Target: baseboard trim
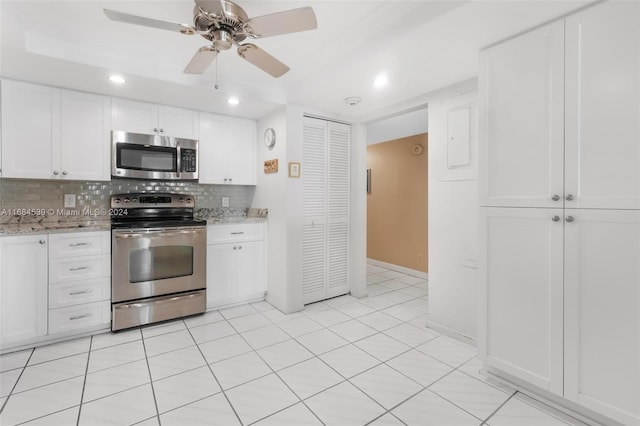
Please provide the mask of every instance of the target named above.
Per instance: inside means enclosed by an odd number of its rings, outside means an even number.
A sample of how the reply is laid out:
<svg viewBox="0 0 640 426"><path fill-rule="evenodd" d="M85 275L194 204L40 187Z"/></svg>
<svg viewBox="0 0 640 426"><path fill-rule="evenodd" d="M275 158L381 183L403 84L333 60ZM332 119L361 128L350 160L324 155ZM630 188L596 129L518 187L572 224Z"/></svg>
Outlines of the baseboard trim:
<svg viewBox="0 0 640 426"><path fill-rule="evenodd" d="M476 340L472 337L461 333L448 327L447 327L432 321L428 317L426 323L428 328L430 328L446 336L477 348L477 344Z"/></svg>
<svg viewBox="0 0 640 426"><path fill-rule="evenodd" d="M376 266L381 267L403 273L416 277L428 280L428 273L396 265L380 261L373 259L367 258L367 263Z"/></svg>

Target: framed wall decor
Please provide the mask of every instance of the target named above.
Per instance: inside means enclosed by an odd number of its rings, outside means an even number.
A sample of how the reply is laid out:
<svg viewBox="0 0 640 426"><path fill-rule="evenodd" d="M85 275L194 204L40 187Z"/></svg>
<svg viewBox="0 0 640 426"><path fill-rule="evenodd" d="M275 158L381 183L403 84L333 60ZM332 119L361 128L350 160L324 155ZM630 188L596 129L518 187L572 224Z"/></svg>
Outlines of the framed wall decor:
<svg viewBox="0 0 640 426"><path fill-rule="evenodd" d="M300 163L296 162L290 162L289 165L288 172L288 176L294 178L299 178L300 176Z"/></svg>

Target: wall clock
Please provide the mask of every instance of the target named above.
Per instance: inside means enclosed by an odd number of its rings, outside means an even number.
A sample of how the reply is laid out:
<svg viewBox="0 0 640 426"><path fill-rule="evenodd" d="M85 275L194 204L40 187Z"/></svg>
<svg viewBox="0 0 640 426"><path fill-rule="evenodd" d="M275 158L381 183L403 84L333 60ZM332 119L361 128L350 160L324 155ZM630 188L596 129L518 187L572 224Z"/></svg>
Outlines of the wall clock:
<svg viewBox="0 0 640 426"><path fill-rule="evenodd" d="M276 133L274 129L272 128L267 128L264 133L264 142L265 146L269 149L271 149L274 147L276 140Z"/></svg>

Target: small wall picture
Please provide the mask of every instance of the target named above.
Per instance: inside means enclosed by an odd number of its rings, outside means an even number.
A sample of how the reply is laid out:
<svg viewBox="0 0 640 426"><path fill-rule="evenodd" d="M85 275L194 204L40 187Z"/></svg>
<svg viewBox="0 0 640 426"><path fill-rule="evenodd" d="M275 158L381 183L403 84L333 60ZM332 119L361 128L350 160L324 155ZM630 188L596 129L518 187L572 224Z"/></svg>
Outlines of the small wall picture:
<svg viewBox="0 0 640 426"><path fill-rule="evenodd" d="M300 176L300 163L296 162L290 162L289 165L288 173L289 177L295 178L299 178Z"/></svg>

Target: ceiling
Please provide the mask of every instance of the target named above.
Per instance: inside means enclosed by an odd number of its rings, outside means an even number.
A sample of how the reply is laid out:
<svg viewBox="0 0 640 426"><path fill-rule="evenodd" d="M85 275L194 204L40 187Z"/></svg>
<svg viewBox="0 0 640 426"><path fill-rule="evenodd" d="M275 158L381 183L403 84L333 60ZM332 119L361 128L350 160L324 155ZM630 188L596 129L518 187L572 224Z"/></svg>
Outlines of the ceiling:
<svg viewBox="0 0 640 426"><path fill-rule="evenodd" d="M186 75L182 71L197 49L207 44L205 38L110 21L101 11L106 8L147 17L192 24L193 0L65 1L0 0L0 76L49 84L68 88L257 119L285 104L297 104L319 113L331 114L355 121L376 119L390 109L420 95L477 76L478 51L482 48L582 7L591 2L574 0L448 1L405 0L383 1L356 0L340 1L317 0L275 1L237 0L250 17L311 5L317 16L318 30L255 40L256 44L288 65L292 69L281 78L275 79L242 59L232 49L218 55L217 71L218 90L214 90L216 68L214 64L202 75ZM389 84L381 89L373 88L373 81L380 72L388 76ZM125 76L126 84L116 87L106 79L112 72ZM362 102L355 106L346 105L344 97L361 96ZM232 106L226 102L229 96L239 97L240 105Z"/></svg>

